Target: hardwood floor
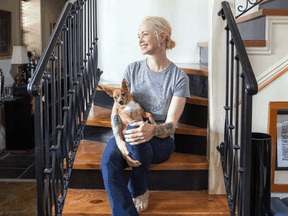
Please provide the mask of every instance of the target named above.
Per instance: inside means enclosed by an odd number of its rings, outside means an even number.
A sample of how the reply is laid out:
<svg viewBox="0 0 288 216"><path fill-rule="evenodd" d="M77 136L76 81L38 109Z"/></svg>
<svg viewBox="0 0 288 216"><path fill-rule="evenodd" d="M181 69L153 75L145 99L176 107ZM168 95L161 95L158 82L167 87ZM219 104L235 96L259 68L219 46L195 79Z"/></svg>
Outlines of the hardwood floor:
<svg viewBox="0 0 288 216"><path fill-rule="evenodd" d="M36 182L0 182L0 215L3 216L36 216L37 207L36 206Z"/></svg>

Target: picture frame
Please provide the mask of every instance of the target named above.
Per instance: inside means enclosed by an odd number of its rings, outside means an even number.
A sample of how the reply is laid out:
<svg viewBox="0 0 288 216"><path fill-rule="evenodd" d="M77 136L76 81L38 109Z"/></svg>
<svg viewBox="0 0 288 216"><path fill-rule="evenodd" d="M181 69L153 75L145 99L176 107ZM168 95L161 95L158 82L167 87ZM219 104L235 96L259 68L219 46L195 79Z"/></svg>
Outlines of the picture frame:
<svg viewBox="0 0 288 216"><path fill-rule="evenodd" d="M277 128L276 153L275 170L288 170L288 110L286 109L278 109L277 112Z"/></svg>
<svg viewBox="0 0 288 216"><path fill-rule="evenodd" d="M288 156L283 158L283 152L285 155L288 143L283 143L283 137L286 139L285 135L282 134L283 130L282 126L284 125L284 133L286 129L285 123L288 119L288 101L278 102L269 102L269 107L268 128L268 132L272 137L272 150L271 185L271 192L288 192L288 184L279 184L275 183L275 171L288 171L288 162L286 161Z"/></svg>
<svg viewBox="0 0 288 216"><path fill-rule="evenodd" d="M11 56L12 54L12 47L11 28L11 12L7 11L0 10L0 57L7 56Z"/></svg>

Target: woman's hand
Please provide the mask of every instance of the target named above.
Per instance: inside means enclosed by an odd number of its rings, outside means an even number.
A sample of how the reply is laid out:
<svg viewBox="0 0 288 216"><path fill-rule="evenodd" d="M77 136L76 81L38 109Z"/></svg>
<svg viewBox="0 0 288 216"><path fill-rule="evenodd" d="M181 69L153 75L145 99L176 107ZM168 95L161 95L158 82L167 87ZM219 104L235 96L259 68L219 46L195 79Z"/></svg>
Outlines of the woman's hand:
<svg viewBox="0 0 288 216"><path fill-rule="evenodd" d="M129 152L126 146L126 142L124 141L120 141L117 145L123 157L126 161L131 169L131 167L139 167L141 165L140 161L132 159L129 155Z"/></svg>
<svg viewBox="0 0 288 216"><path fill-rule="evenodd" d="M125 135L124 137L126 142L128 142L132 145L136 145L150 141L153 137L154 136L153 129L153 125L149 123L142 121L137 121L139 122L134 122L130 124L131 126L135 127L139 126L138 128L134 129L126 130Z"/></svg>

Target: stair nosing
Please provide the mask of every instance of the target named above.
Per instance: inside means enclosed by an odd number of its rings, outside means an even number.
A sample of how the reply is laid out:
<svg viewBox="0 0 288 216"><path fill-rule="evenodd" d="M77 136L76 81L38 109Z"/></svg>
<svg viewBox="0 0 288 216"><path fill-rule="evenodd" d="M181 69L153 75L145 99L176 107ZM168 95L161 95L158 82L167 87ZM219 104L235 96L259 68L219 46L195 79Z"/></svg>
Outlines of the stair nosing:
<svg viewBox="0 0 288 216"><path fill-rule="evenodd" d="M251 20L264 16L288 16L288 9L268 9L264 8L257 11L247 15L241 17L236 19L236 24Z"/></svg>
<svg viewBox="0 0 288 216"><path fill-rule="evenodd" d="M243 40L244 46L247 47L266 47L266 45L267 41L265 40ZM209 43L208 41L207 43Z"/></svg>
<svg viewBox="0 0 288 216"><path fill-rule="evenodd" d="M207 136L207 129L189 125L178 123L176 127L175 133L178 134L192 135L201 136ZM111 128L111 117L110 119L111 113L107 113L104 115L109 116L108 120L106 116L106 118L105 120L97 121L91 117L93 115L89 114L86 124L86 125L91 126L107 127ZM96 106L94 106L90 109L96 108L100 108L104 111L106 110L107 112L112 111L109 109Z"/></svg>
<svg viewBox="0 0 288 216"><path fill-rule="evenodd" d="M149 208L140 215L150 216L157 215L183 215L200 215L230 216L227 200L227 195L223 194L210 194L206 191L149 191L150 194L149 199ZM111 215L111 210L106 191L102 189L72 189L68 188L67 195L62 215L69 215ZM207 212L203 211L203 207Z"/></svg>
<svg viewBox="0 0 288 216"><path fill-rule="evenodd" d="M208 102L208 98L201 97L192 95L189 96L191 97L186 100L186 103L191 104L197 105L208 106L209 100Z"/></svg>
<svg viewBox="0 0 288 216"><path fill-rule="evenodd" d="M164 162L157 164L151 164L151 170L209 170L209 164L206 156L187 154L182 153L174 152L168 160ZM92 170L100 170L100 162L99 155L101 155L100 159L101 158L106 145L106 143L97 142L95 141L81 140L79 146L73 165L73 169ZM84 157L86 159L80 159ZM91 160L88 158L92 158ZM197 161L199 162L192 162ZM98 154L98 158L97 157Z"/></svg>

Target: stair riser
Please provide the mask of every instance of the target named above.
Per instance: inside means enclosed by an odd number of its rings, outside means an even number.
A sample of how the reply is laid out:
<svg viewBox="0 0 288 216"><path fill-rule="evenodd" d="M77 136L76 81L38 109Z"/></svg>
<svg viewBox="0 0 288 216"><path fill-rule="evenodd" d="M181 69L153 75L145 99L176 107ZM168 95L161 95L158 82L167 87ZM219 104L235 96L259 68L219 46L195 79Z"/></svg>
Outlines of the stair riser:
<svg viewBox="0 0 288 216"><path fill-rule="evenodd" d="M203 64L207 65L208 63L208 47L200 47L200 63Z"/></svg>
<svg viewBox="0 0 288 216"><path fill-rule="evenodd" d="M149 175L149 190L179 190L183 191L198 190L208 190L208 170L189 170L181 171L167 170L169 171L161 170L152 170ZM80 189L105 189L102 177L101 170L73 170L72 174L70 179L69 188ZM132 171L124 170L124 177L127 183L130 177Z"/></svg>
<svg viewBox="0 0 288 216"><path fill-rule="evenodd" d="M114 136L111 128L100 127L94 126L85 126L84 133L84 139L87 140L95 141L99 142L106 143Z"/></svg>
<svg viewBox="0 0 288 216"><path fill-rule="evenodd" d="M175 152L191 154L200 155L206 155L206 149L207 137L203 136L195 136L189 135L175 134ZM86 126L84 132L84 139L87 140L95 141L99 142L106 143L113 137L113 133L111 128L106 128L90 126Z"/></svg>
<svg viewBox="0 0 288 216"><path fill-rule="evenodd" d="M190 104L186 103L184 110L179 120L179 123L203 128L207 128L207 116L208 108L209 107L205 106Z"/></svg>
<svg viewBox="0 0 288 216"><path fill-rule="evenodd" d="M286 0L276 0L274 1L269 1L259 5L259 9L288 9L288 1Z"/></svg>
<svg viewBox="0 0 288 216"><path fill-rule="evenodd" d="M194 75L188 74L189 80L190 95L198 96L201 97L208 98L208 77L204 76Z"/></svg>
<svg viewBox="0 0 288 216"><path fill-rule="evenodd" d="M114 102L114 100L108 95L103 91L101 91L97 90L96 95L94 101L94 105L97 106L109 109L112 109Z"/></svg>
<svg viewBox="0 0 288 216"><path fill-rule="evenodd" d="M175 152L191 154L197 155L201 155L205 156L206 155L207 137L201 136L193 136L189 135L175 134L175 143L176 145Z"/></svg>
<svg viewBox="0 0 288 216"><path fill-rule="evenodd" d="M265 40L265 26L266 24L265 17L261 17L254 19L239 23L236 25L238 26L241 37L244 40Z"/></svg>

